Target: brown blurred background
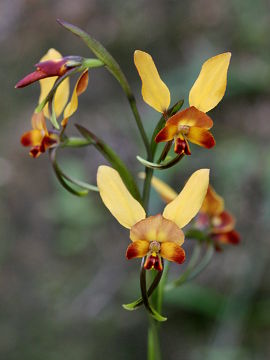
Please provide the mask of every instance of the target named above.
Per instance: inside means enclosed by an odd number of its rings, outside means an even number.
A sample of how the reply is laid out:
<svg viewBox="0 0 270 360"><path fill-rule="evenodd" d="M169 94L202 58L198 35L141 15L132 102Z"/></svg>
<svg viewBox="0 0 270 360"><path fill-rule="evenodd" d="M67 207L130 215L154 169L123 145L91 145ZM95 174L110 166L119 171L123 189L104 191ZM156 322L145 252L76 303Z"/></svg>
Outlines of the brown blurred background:
<svg viewBox="0 0 270 360"><path fill-rule="evenodd" d="M243 238L239 247L228 247L222 254L216 254L206 271L193 282L166 296L163 313L170 318L162 327L161 336L164 359L201 360L270 359L269 219L270 215L270 153L269 146L270 124L270 3L266 0L119 1L67 0L0 0L1 151L0 156L0 262L0 358L6 360L31 360L146 359L147 316L143 309L130 313L122 309L121 304L135 299L139 293L139 261L126 261L124 254L129 240L127 231L119 226L102 204L97 194L93 193L85 198L75 198L57 183L46 154L35 161L28 156L28 150L20 146L20 135L30 128L30 119L38 98L39 90L38 83L23 90L14 90L14 84L25 75L50 47L55 47L64 55L92 56L82 41L56 24L56 18L62 18L83 28L105 45L121 65L133 88L149 136L159 116L141 100L140 81L133 63L133 53L136 48L152 53L162 78L171 90L172 102L187 96L203 62L209 57L225 51L233 51L226 96L219 106L210 113L216 125L212 128L218 145L211 152L192 145L192 156L165 174L157 174L179 190L188 176L199 167L211 167L211 182L226 199L226 206L238 218L237 227ZM71 121L83 124L107 141L120 155L135 175L142 168L135 158L137 154L145 156L144 149L126 100L118 84L103 68L91 72L88 91L81 96L79 109ZM95 149L90 148L59 152L60 164L68 173L94 184L97 165L105 162ZM161 211L163 204L153 191L151 205L152 213ZM184 269L172 265L173 274L177 275ZM68 133L77 134L72 124ZM188 256L191 247L186 244Z"/></svg>

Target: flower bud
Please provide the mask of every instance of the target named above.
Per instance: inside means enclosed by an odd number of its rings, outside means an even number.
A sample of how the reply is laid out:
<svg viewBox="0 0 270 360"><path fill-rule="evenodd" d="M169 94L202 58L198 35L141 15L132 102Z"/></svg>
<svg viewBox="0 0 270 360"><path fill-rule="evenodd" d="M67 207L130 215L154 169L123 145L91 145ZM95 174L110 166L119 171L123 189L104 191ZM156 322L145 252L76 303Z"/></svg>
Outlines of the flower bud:
<svg viewBox="0 0 270 360"><path fill-rule="evenodd" d="M77 56L68 56L59 59L53 60L49 60L38 63L35 66L37 70L29 74L18 82L15 86L15 88L21 88L29 85L36 81L46 78L56 76L61 76L65 74L69 69L82 65L82 58Z"/></svg>

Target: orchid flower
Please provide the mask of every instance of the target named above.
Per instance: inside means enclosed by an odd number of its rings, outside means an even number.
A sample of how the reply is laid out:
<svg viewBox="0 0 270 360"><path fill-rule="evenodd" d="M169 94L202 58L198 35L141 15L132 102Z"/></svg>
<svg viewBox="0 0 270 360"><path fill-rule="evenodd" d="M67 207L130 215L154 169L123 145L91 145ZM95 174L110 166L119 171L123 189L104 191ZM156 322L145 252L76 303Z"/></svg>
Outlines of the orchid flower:
<svg viewBox="0 0 270 360"><path fill-rule="evenodd" d="M231 55L230 51L213 57L207 60L203 65L200 74L191 89L189 95L189 107L186 109L177 113L167 120L165 127L158 133L155 139L156 143L174 140L174 151L179 154L183 153L187 155L191 154L190 148L188 142L189 141L205 148L211 148L216 144L213 136L209 130L213 125L213 121L206 113L215 107L221 100L225 93L227 82L227 73ZM134 61L142 81L142 95L145 102L166 117L170 104L170 91L160 77L152 57L147 53L136 49L134 56Z"/></svg>
<svg viewBox="0 0 270 360"><path fill-rule="evenodd" d="M130 238L132 242L128 247L126 253L127 259L147 257L144 264L145 269L154 269L160 271L162 270L162 263L161 258L181 264L185 259L185 250L181 247L184 242L184 235L182 228L188 224L191 219L195 217L202 205L208 187L209 179L209 169L202 169L194 172L187 182L182 191L177 195L175 199L166 206L162 214L147 217L144 209L140 203L131 196L117 171L110 167L102 165L98 168L97 177L97 183L102 201L119 223L130 230Z"/></svg>

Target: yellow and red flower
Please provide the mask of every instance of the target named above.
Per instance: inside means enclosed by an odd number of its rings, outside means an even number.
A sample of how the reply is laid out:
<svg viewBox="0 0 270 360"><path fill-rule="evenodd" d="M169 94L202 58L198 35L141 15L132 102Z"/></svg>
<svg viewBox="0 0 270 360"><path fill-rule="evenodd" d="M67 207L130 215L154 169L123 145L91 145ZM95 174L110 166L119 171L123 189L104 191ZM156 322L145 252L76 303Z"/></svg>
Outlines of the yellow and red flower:
<svg viewBox="0 0 270 360"><path fill-rule="evenodd" d="M145 211L139 202L133 198L126 188L118 172L112 168L107 166L99 166L97 176L97 183L102 201L119 223L130 230L130 238L132 242L127 249L126 255L127 259L147 257L144 265L145 269L149 269L162 270L162 263L161 258L181 264L185 259L185 253L182 247L184 240L184 234L181 228L188 224L192 218L194 218L200 209L207 191L209 180L209 169L202 169L194 172L187 182L182 191L165 208L162 214L146 217Z"/></svg>
<svg viewBox="0 0 270 360"><path fill-rule="evenodd" d="M158 133L155 139L157 143L175 140L174 150L176 153L190 155L191 153L188 141L209 149L215 145L215 141L213 136L209 130L213 125L213 121L206 113L215 107L221 100L225 93L227 81L227 74L231 53L227 52L208 59L203 65L200 73L189 93L189 103L190 107L177 113L167 120L165 127ZM145 102L159 112L163 113L165 118L167 117L167 111L170 105L170 91L161 79L151 56L145 52L136 49L134 55L134 61L142 81L142 95Z"/></svg>
<svg viewBox="0 0 270 360"><path fill-rule="evenodd" d="M40 91L39 104L41 104L51 90L58 77L63 75L70 68L71 60L74 61L73 57L67 57L63 58L61 54L55 49L50 49L42 58L37 66L36 72L28 75L17 84L16 87L22 87L28 85L37 80L39 80L40 86ZM55 132L47 130L45 117L50 120L50 112L47 103L41 113L32 115L32 127L33 129L23 135L20 142L25 146L32 146L30 153L34 158L38 157L41 153L45 152L48 148L56 145L60 141L59 137ZM80 76L75 86L69 103L67 104L69 97L70 89L69 82L69 78L64 79L57 88L53 101L53 106L57 119L64 110L63 119L61 123L63 127L67 125L68 119L74 114L78 107L78 96L82 94L86 89L88 84L88 71L86 70Z"/></svg>
<svg viewBox="0 0 270 360"><path fill-rule="evenodd" d="M232 244L237 245L240 241L240 237L237 231L234 230L235 226L235 219L229 212L224 209L224 199L216 193L214 189L209 185L204 201L196 219L196 227L202 231L206 231L214 243L216 250L221 250L222 244ZM176 198L177 194L174 190L161 180L153 176L152 181L152 185L166 203L169 203Z"/></svg>
<svg viewBox="0 0 270 360"><path fill-rule="evenodd" d="M29 153L33 158L39 157L41 153L44 153L48 148L56 146L60 141L59 136L55 133L48 131L45 118L43 112L35 114L35 112L32 117L32 130L29 131L23 134L21 138L21 144L24 146L31 146L31 149Z"/></svg>
<svg viewBox="0 0 270 360"><path fill-rule="evenodd" d="M221 246L224 244L230 244L237 245L240 241L240 237L237 231L234 230L235 226L235 220L233 216L229 212L224 209L224 202L223 198L219 196L211 186L209 186L205 199L199 213L196 221L197 227L203 230L208 230L211 238L214 242L216 250L221 250Z"/></svg>

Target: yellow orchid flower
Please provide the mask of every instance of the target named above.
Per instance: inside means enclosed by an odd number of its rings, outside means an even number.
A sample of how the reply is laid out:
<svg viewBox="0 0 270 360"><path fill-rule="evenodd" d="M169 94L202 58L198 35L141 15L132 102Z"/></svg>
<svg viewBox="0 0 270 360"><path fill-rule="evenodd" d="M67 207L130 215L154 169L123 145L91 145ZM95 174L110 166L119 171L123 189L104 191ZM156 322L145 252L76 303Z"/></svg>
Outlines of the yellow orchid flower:
<svg viewBox="0 0 270 360"><path fill-rule="evenodd" d="M173 140L175 141L174 151L179 154L185 153L187 155L191 154L188 141L209 149L215 145L215 141L213 136L209 130L213 125L213 121L206 113L215 107L221 100L225 93L227 82L227 74L231 55L230 51L213 57L207 60L203 65L200 74L191 89L189 95L189 103L190 107L172 116L167 122L164 128L159 132L155 138L156 142L161 142ZM170 104L170 93L165 83L161 80L151 55L137 49L134 54L134 62L142 81L142 95L145 102L159 112L163 113L165 117Z"/></svg>
<svg viewBox="0 0 270 360"><path fill-rule="evenodd" d="M211 185L209 184L206 195L199 212L196 221L196 227L200 229L209 231L209 236L213 241L217 251L221 250L220 244L238 244L240 241L240 236L237 231L234 230L235 226L235 219L224 207L224 199L219 195L215 191ZM177 193L168 185L160 179L153 177L151 184L165 202L169 203L177 197Z"/></svg>
<svg viewBox="0 0 270 360"><path fill-rule="evenodd" d="M40 84L40 90L39 105L47 96L58 77L63 75L73 66L67 66L72 59L72 61L78 57L63 57L56 49L49 49L47 53L41 58L39 63L36 66L36 71L28 75L17 83L16 87L20 88L28 85L38 80ZM21 137L21 143L25 146L31 146L30 155L35 158L45 151L49 148L60 142L60 138L57 134L47 130L45 117L49 119L50 115L48 107L48 103L41 112L32 116L32 129L26 133ZM88 70L85 70L81 75L77 81L72 94L70 102L67 104L70 90L69 87L69 78L67 78L58 86L54 96L54 108L56 116L57 117L64 111L63 119L61 124L64 128L67 125L68 119L74 114L78 107L78 98L86 89L88 85Z"/></svg>
<svg viewBox="0 0 270 360"><path fill-rule="evenodd" d="M131 196L117 171L110 167L102 165L98 168L97 177L97 183L102 201L119 223L130 230L130 238L132 242L127 249L126 255L127 259L147 257L144 265L145 269L151 269L162 270L162 265L161 258L181 264L185 259L185 252L181 246L184 241L184 234L181 228L188 224L193 217L195 217L202 205L209 183L209 169L202 169L194 172L187 182L182 191L177 195L175 199L166 206L162 214L146 217L146 213L140 203Z"/></svg>

